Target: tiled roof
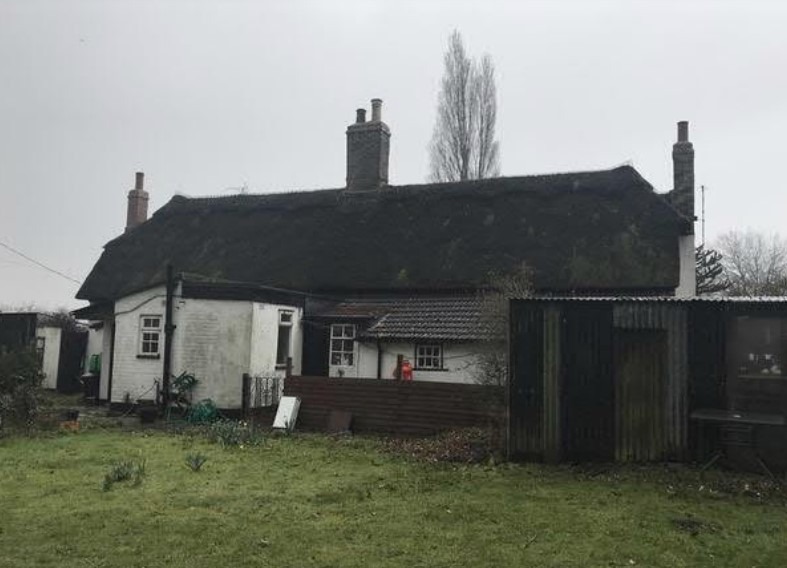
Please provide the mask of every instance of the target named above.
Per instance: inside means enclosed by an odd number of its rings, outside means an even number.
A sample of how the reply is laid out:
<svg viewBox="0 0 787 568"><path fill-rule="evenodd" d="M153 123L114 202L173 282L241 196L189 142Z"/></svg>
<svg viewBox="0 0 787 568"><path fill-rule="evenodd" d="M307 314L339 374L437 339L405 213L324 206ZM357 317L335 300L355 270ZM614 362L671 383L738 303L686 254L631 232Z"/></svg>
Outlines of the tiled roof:
<svg viewBox="0 0 787 568"><path fill-rule="evenodd" d="M364 299L343 301L318 315L324 319L335 318L364 318L371 320L369 326L359 334L361 338L386 340L438 340L442 341L487 340L493 337L484 316L483 300L475 296L454 296L452 297L426 297L370 300Z"/></svg>

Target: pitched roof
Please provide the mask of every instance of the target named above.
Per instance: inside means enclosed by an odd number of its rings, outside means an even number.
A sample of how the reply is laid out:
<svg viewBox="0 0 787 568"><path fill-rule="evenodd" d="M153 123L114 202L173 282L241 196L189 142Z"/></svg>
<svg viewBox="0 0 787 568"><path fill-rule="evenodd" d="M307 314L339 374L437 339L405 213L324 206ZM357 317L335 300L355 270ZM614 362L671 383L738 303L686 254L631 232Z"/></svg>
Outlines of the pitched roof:
<svg viewBox="0 0 787 568"><path fill-rule="evenodd" d="M109 243L76 297L93 301L110 300L164 281L168 262L178 271L192 272L211 278L251 282L289 289L316 292L364 290L470 289L487 283L489 272L508 272L525 262L533 269L536 288L559 290L668 290L678 285L679 267L676 236L685 230L686 222L632 167L623 166L611 170L407 186L392 186L372 192L349 192L339 189L291 193L204 198L175 197L148 221Z"/></svg>
<svg viewBox="0 0 787 568"><path fill-rule="evenodd" d="M365 320L366 324L359 335L361 339L455 341L492 339L492 331L486 323L483 314L483 300L476 296L453 296L449 297L426 297L383 299L354 299L346 300L312 315L324 320L341 320L352 319Z"/></svg>

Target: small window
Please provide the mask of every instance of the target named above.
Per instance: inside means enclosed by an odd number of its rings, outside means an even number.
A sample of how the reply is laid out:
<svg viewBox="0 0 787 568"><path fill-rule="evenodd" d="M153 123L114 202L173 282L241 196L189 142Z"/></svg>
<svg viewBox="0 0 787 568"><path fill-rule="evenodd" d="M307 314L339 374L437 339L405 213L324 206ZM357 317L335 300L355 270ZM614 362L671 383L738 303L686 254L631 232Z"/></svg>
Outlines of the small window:
<svg viewBox="0 0 787 568"><path fill-rule="evenodd" d="M349 324L331 324L330 351L330 365L354 366L354 344L356 333L355 325Z"/></svg>
<svg viewBox="0 0 787 568"><path fill-rule="evenodd" d="M39 363L43 362L45 348L46 342L46 337L36 337L36 351Z"/></svg>
<svg viewBox="0 0 787 568"><path fill-rule="evenodd" d="M139 357L149 357L156 358L160 356L161 342L161 334L162 316L155 316L146 315L140 317L140 330Z"/></svg>
<svg viewBox="0 0 787 568"><path fill-rule="evenodd" d="M442 345L416 345L416 369L427 370L442 370L443 366Z"/></svg>
<svg viewBox="0 0 787 568"><path fill-rule="evenodd" d="M291 355L291 340L293 320L293 311L280 310L279 313L279 320L277 346L276 363L277 368L286 366L287 360Z"/></svg>

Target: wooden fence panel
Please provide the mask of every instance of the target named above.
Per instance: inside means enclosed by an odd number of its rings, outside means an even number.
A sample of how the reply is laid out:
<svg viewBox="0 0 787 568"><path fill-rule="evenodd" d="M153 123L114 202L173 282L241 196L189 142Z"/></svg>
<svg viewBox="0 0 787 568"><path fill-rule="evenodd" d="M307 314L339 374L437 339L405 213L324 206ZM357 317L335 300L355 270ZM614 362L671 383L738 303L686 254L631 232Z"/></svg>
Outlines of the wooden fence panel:
<svg viewBox="0 0 787 568"><path fill-rule="evenodd" d="M503 387L444 383L418 382L405 382L389 380L312 377L293 376L285 379L284 396L298 396L301 400L297 426L307 429L321 430L326 428L331 409L351 412L353 418L352 427L355 432L384 432L419 435L433 433L451 428L488 426L492 422L502 423L503 411Z"/></svg>

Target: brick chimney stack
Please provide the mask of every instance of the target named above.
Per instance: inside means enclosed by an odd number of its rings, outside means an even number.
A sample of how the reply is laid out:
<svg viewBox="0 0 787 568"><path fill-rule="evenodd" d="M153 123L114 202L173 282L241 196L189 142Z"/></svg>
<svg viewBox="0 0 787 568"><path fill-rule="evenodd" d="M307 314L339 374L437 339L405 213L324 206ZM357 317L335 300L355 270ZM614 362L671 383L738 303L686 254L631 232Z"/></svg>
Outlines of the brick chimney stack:
<svg viewBox="0 0 787 568"><path fill-rule="evenodd" d="M365 109L357 109L356 114L356 122L347 127L347 171L346 188L350 191L376 190L386 186L388 182L388 171L390 140L390 129L381 119L382 99L372 99L372 120L367 122Z"/></svg>
<svg viewBox="0 0 787 568"><path fill-rule="evenodd" d="M127 221L125 231L127 232L147 220L149 195L143 188L144 184L144 172L137 172L135 178L135 188L128 192L127 213Z"/></svg>
<svg viewBox="0 0 787 568"><path fill-rule="evenodd" d="M673 146L673 167L674 183L672 195L672 201L678 210L691 220L695 220L694 205L695 190L694 173L694 151L693 146L689 139L689 126L688 121L679 121L678 125L678 140Z"/></svg>

